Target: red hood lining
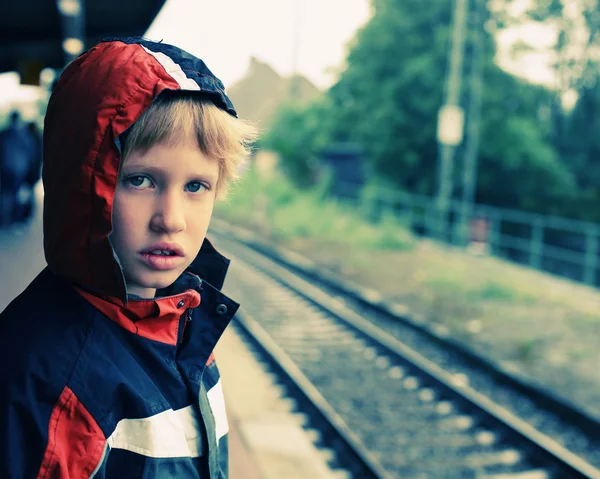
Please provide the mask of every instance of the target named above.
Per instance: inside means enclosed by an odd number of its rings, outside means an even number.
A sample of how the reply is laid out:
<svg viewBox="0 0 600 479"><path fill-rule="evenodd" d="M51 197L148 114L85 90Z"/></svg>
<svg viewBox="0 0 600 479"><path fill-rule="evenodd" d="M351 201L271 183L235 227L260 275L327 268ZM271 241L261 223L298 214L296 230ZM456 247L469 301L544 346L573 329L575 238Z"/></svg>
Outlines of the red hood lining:
<svg viewBox="0 0 600 479"><path fill-rule="evenodd" d="M49 268L58 275L111 297L117 297L126 302L126 292L121 270L108 239L112 226L111 215L121 155L115 141L121 133L134 124L157 96L166 89L180 90L180 86L155 57L149 54L139 45L116 41L98 44L79 57L66 68L57 83L50 100L45 118L44 139L44 165L43 178L45 191L44 226L44 249Z"/></svg>

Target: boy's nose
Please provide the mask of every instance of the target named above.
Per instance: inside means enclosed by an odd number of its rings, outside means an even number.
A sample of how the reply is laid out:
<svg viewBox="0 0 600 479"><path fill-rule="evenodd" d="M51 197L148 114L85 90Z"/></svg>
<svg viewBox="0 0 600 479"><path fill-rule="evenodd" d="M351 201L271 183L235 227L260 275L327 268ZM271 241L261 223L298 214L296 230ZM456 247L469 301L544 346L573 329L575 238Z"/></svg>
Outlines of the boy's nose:
<svg viewBox="0 0 600 479"><path fill-rule="evenodd" d="M150 227L156 231L163 231L169 233L173 233L185 230L186 224L182 201L174 194L164 194L159 200L159 204L151 220Z"/></svg>

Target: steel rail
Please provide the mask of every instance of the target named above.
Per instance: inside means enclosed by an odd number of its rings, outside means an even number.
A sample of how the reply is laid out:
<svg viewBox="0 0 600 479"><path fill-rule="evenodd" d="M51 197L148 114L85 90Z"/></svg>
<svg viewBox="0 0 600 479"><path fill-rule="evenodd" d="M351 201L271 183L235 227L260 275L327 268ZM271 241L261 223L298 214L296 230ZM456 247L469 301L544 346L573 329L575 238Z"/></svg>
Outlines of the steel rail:
<svg viewBox="0 0 600 479"><path fill-rule="evenodd" d="M585 479L600 479L600 471L527 423L493 401L464 384L457 384L454 377L434 363L363 318L347 306L281 266L265 260L264 256L238 243L238 247L246 248L245 257L253 256L251 263L260 263L260 269L278 282L326 313L339 319L392 354L413 365L431 383L442 389L450 396L470 408L483 413L496 429L510 432L513 440L521 444L528 444L538 461L558 467L569 477Z"/></svg>
<svg viewBox="0 0 600 479"><path fill-rule="evenodd" d="M242 309L235 315L235 322L260 350L261 356L267 360L270 367L276 371L278 376L283 377L288 391L292 390L291 394L295 399L299 399L305 407L300 409L306 412L307 407L312 410L309 414L316 428L321 429L327 426L324 436L325 442L331 444L338 454L338 458L344 467L360 478L393 479L391 475L383 469L357 436L348 427L340 416L290 358L252 316Z"/></svg>

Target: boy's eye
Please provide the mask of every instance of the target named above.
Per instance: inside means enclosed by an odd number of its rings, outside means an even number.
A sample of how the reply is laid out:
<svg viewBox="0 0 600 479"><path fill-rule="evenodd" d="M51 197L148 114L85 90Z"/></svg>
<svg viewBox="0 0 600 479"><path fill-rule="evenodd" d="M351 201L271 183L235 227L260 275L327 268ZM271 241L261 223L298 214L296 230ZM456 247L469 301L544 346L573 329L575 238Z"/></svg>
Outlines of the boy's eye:
<svg viewBox="0 0 600 479"><path fill-rule="evenodd" d="M200 182L191 182L187 184L187 190L191 192L198 192L201 190L205 190L209 189L206 185Z"/></svg>
<svg viewBox="0 0 600 479"><path fill-rule="evenodd" d="M150 186L150 181L147 177L139 175L135 176L134 176L127 178L127 180L128 184L136 188L144 188Z"/></svg>

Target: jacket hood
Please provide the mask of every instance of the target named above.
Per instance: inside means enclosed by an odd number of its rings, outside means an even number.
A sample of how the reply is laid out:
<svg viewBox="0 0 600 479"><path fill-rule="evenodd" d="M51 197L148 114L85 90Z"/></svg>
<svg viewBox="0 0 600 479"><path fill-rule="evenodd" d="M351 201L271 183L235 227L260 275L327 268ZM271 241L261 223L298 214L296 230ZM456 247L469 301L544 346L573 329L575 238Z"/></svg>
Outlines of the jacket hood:
<svg viewBox="0 0 600 479"><path fill-rule="evenodd" d="M49 102L44 125L44 162L42 175L44 188L44 247L46 260L51 271L89 290L127 302L126 290L123 274L108 238L112 228L112 207L120 163L119 136L130 127L164 90L186 91L209 99L217 106L236 117L236 112L221 83L201 60L174 46L131 38L105 40L81 55L67 67L56 84ZM217 288L222 285L228 262L206 241L190 269ZM202 261L202 255L209 255L209 261Z"/></svg>

